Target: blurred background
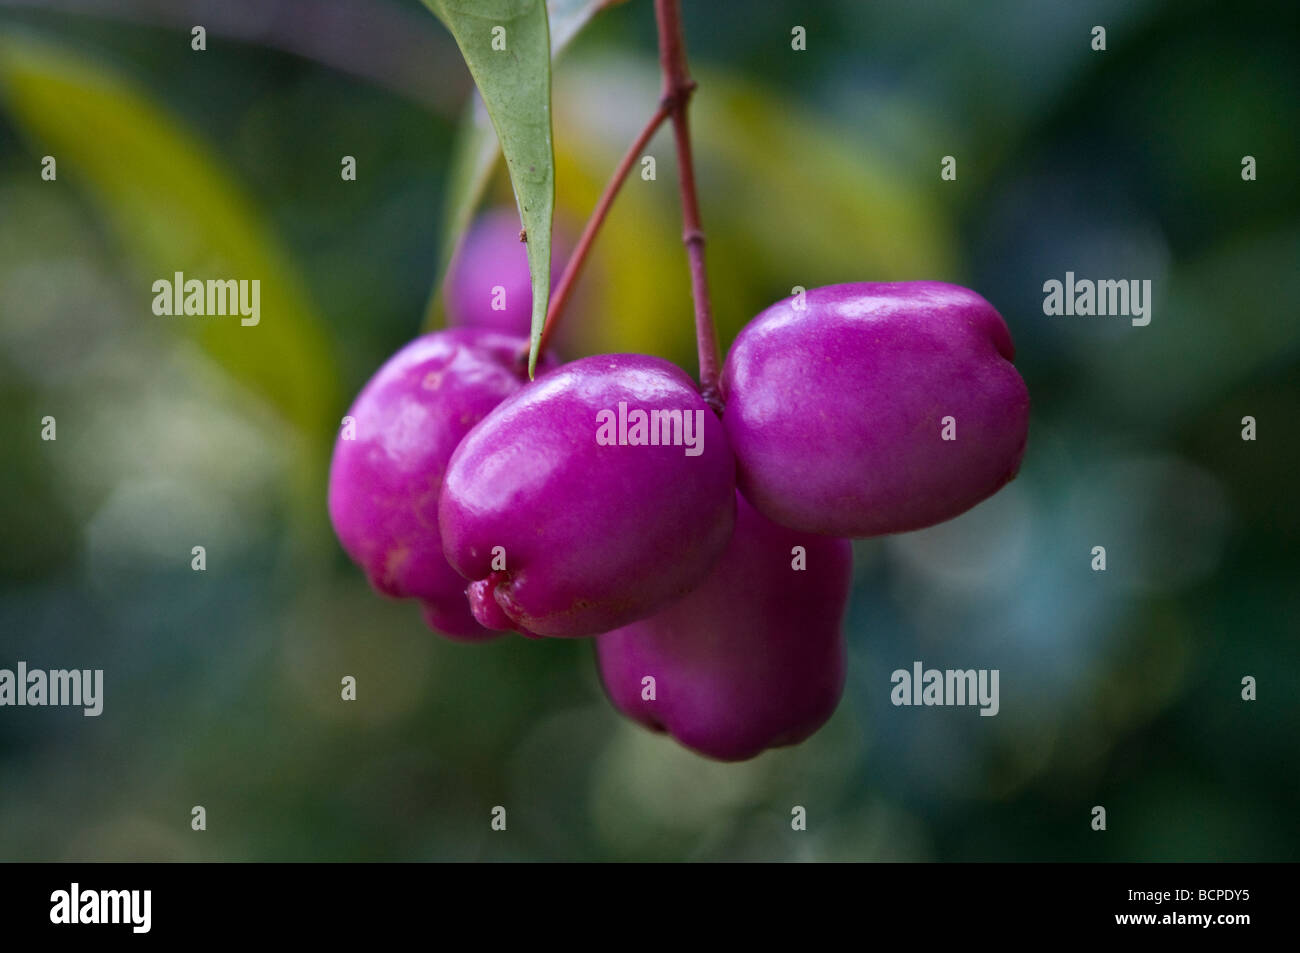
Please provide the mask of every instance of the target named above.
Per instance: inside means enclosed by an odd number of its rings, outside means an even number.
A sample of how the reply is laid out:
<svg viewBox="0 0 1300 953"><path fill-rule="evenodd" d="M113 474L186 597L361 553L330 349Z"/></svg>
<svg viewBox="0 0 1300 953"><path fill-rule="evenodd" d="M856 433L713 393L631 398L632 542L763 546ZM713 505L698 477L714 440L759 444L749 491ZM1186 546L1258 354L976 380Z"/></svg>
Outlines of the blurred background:
<svg viewBox="0 0 1300 953"><path fill-rule="evenodd" d="M692 113L711 281L724 347L751 316L798 285L933 277L974 287L1006 316L1035 406L1021 477L966 516L928 531L858 543L849 616L850 680L835 718L806 744L733 766L710 762L622 720L603 699L589 642L454 644L425 629L416 605L379 599L333 540L324 502L330 446L349 401L384 359L421 330L440 258L452 143L471 83L451 38L417 0L0 0L0 667L104 669L105 709L0 709L0 860L627 860L1295 860L1300 852L1300 685L1295 424L1300 419L1298 10L1294 2L873 2L684 3L689 52L699 88ZM658 137L656 181L629 180L592 258L563 339L569 356L615 350L660 353L696 371L670 138ZM648 0L602 12L555 67L558 228L578 233L612 166L657 102L654 19ZM151 282L174 272L261 278L262 324L153 315ZM889 705L890 673L917 660L934 667L1001 669L1001 714ZM1080 277L1153 279L1153 320L1044 317L1042 283L1070 270ZM500 168L486 203L512 203ZM508 833L488 829L492 806L508 807ZM808 808L808 832L790 831L791 806ZM342 676L357 677L358 702L340 701ZM191 806L207 808L207 831L190 831ZM190 49L192 25L206 25L207 52ZM357 181L340 179L341 156L357 157ZM940 181L942 156L957 158L957 181ZM1091 26L1107 27L1107 51L1091 50ZM1092 806L1106 806L1107 832L1090 829ZM1094 545L1107 547L1107 572L1090 570ZM807 51L790 50L792 26L807 28ZM1257 158L1258 181L1241 180L1242 156ZM41 180L42 156L57 157L57 181ZM1241 700L1242 677L1258 679L1258 701ZM1257 418L1258 440L1240 439L1244 415ZM189 568L196 544L207 547L206 572ZM57 441L40 439L44 416L57 418Z"/></svg>

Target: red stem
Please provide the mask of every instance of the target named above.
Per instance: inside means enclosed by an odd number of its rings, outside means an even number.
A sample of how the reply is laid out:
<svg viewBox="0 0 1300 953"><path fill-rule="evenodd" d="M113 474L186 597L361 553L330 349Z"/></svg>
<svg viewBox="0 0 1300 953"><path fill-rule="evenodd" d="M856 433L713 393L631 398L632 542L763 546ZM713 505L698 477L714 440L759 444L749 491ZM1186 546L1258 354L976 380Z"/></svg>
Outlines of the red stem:
<svg viewBox="0 0 1300 953"><path fill-rule="evenodd" d="M660 109L667 108L671 116L676 144L679 176L679 187L683 216L683 241L686 247L692 283L701 394L720 413L722 405L719 387L720 357L716 331L712 317L705 263L705 239L700 220L687 111L690 97L697 85L689 74L678 0L655 0L663 89Z"/></svg>
<svg viewBox="0 0 1300 953"><path fill-rule="evenodd" d="M576 247L551 298L538 349L539 354L543 352L572 291L594 241L624 181L651 138L669 115L669 109L661 104L627 151L613 173L587 223Z"/></svg>

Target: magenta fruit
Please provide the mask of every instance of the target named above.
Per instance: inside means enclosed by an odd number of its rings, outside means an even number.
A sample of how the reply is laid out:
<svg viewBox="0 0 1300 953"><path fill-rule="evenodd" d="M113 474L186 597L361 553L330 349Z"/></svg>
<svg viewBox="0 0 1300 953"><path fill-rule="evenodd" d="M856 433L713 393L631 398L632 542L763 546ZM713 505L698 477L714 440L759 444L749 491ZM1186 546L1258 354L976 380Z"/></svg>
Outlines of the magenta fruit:
<svg viewBox="0 0 1300 953"><path fill-rule="evenodd" d="M477 329L453 329L425 335L404 346L375 373L355 401L335 446L330 475L329 508L332 524L345 551L362 567L374 588L388 596L420 598L428 624L449 636L466 639L492 637L470 614L464 580L445 562L438 530L437 504L447 463L461 440L474 424L527 381L520 357L527 345L525 339Z"/></svg>
<svg viewBox="0 0 1300 953"><path fill-rule="evenodd" d="M525 634L574 637L597 634L646 616L699 584L727 544L734 522L734 464L723 427L684 372L661 358L624 354L584 358L557 369L503 402L466 436L448 464L438 513L446 559L471 583L468 596L476 619L489 628L512 628Z"/></svg>
<svg viewBox="0 0 1300 953"><path fill-rule="evenodd" d="M841 623L850 587L851 551L848 541L790 530L766 518L740 497L735 530L730 544L707 579L691 593L655 615L596 638L599 667L606 690L617 709L651 729L666 731L682 744L712 758L731 761L751 758L767 748L796 744L813 734L832 715L844 687L846 659ZM804 547L805 569L797 570L795 547Z"/></svg>
<svg viewBox="0 0 1300 953"><path fill-rule="evenodd" d="M835 536L863 537L918 529L952 518L994 493L1017 474L1027 438L1029 402L1026 386L1011 362L1015 352L1005 321L987 301L972 291L939 281L860 283L817 288L769 307L741 330L726 359L721 385L726 404L724 421L737 461L737 483L747 499L769 518L793 528Z"/></svg>

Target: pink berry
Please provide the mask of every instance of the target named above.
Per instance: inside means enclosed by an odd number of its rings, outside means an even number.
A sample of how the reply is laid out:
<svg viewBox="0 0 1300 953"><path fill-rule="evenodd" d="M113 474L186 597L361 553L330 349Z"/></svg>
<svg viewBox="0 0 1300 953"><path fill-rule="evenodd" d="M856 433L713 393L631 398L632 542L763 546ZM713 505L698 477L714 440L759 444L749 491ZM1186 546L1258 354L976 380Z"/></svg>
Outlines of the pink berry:
<svg viewBox="0 0 1300 953"><path fill-rule="evenodd" d="M767 748L797 744L818 730L832 714L844 688L846 657L841 623L850 587L851 551L848 541L790 530L765 518L741 497L739 501L735 531L730 544L707 579L689 595L651 617L597 637L596 644L600 673L611 700L623 713L652 729L666 731L682 744L710 757L730 761L751 758ZM798 570L795 546L804 548L805 569Z"/></svg>
<svg viewBox="0 0 1300 953"><path fill-rule="evenodd" d="M723 427L686 374L666 360L625 354L584 358L559 368L503 402L465 438L447 466L438 518L447 560L469 581L471 609L482 625L536 635L570 637L593 635L646 616L699 584L727 544L734 522L734 464ZM634 425L644 415L658 426Z"/></svg>
<svg viewBox="0 0 1300 953"><path fill-rule="evenodd" d="M531 327L532 295L526 243L520 241L521 224L517 211L510 208L491 211L480 216L470 228L449 268L446 280L446 299L449 326L474 327L527 336ZM565 242L557 228L552 244L551 287L553 291L565 266Z"/></svg>
<svg viewBox="0 0 1300 953"><path fill-rule="evenodd" d="M428 624L449 636L466 639L490 638L495 634L480 627L469 611L464 580L445 562L438 530L437 503L447 462L469 429L506 397L520 389L527 379L519 357L527 345L524 339L476 329L453 329L425 335L404 346L375 373L353 404L335 446L330 475L329 508L332 522L343 548L362 567L373 587L388 596L420 598Z"/></svg>
<svg viewBox="0 0 1300 953"><path fill-rule="evenodd" d="M728 355L723 374L724 422L737 459L737 482L745 496L768 517L790 527L829 535L860 537L913 530L953 518L994 493L1017 474L1027 438L1029 402L1026 386L1011 362L1015 352L1005 321L985 299L968 289L933 281L836 285L808 290L805 301L788 298L763 311L740 332Z"/></svg>

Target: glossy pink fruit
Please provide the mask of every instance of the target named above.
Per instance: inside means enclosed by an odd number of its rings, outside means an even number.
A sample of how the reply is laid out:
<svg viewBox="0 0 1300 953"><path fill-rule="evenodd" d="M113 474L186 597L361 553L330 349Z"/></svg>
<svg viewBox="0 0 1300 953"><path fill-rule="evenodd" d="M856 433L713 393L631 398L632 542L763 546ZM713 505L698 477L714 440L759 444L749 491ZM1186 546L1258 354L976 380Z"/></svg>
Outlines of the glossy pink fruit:
<svg viewBox="0 0 1300 953"><path fill-rule="evenodd" d="M996 310L974 291L940 282L919 281L893 284L867 283L828 286L808 291L801 311L792 297L769 307L743 329L728 354L722 380L726 428L737 458L737 483L748 499L768 517L790 527L837 536L861 537L918 529L954 517L997 491L1017 474L1026 443L1029 409L1027 388L1011 362L1015 352L1007 326Z"/></svg>
<svg viewBox="0 0 1300 953"><path fill-rule="evenodd" d="M627 354L590 357L565 365L503 402L464 439L448 466L438 515L447 560L469 581L472 611L483 625L545 636L590 636L645 616L697 586L726 546L734 523L734 462L721 424L685 373L662 358ZM633 443L651 435L630 425L639 412L675 415L682 426L655 430L656 445ZM619 414L626 413L628 427L618 427Z"/></svg>
<svg viewBox="0 0 1300 953"><path fill-rule="evenodd" d="M445 562L438 530L437 504L445 469L454 450L471 427L505 398L521 389L527 377L518 361L525 339L476 329L454 329L422 336L404 347L378 370L355 400L335 447L330 473L329 506L332 523L343 547L362 568L373 586L387 596L420 598L428 624L454 638L486 638L495 634L478 625L469 610L464 579Z"/></svg>
<svg viewBox="0 0 1300 953"><path fill-rule="evenodd" d="M485 328L527 337L531 327L532 296L526 244L519 240L521 225L517 210L509 208L485 212L470 228L448 270L445 296L449 326ZM550 288L555 288L565 264L566 252L564 240L558 229L553 237Z"/></svg>
<svg viewBox="0 0 1300 953"><path fill-rule="evenodd" d="M599 671L611 700L624 714L653 729L667 731L682 744L710 757L728 761L752 758L764 749L800 743L823 725L835 709L844 686L846 655L841 625L850 585L851 551L848 541L790 530L767 519L741 498L733 538L706 581L689 595L651 617L597 637ZM805 548L806 569L795 570L794 546ZM654 699L649 699L649 678L653 678Z"/></svg>

